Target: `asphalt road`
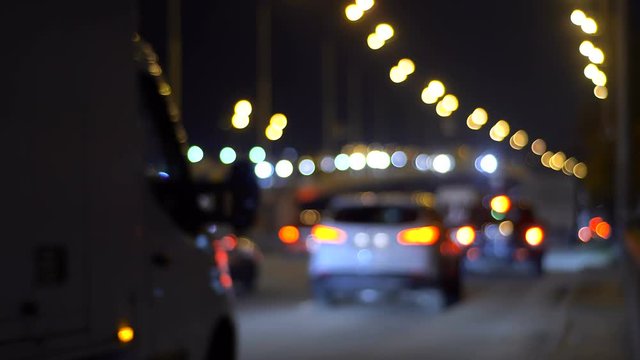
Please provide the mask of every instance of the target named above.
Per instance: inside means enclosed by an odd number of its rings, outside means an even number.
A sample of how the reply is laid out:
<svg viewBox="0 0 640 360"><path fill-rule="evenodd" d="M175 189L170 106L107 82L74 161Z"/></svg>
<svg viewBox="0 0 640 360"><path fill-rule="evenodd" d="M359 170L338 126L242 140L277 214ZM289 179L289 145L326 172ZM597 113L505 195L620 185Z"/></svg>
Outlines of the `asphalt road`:
<svg viewBox="0 0 640 360"><path fill-rule="evenodd" d="M263 265L263 274L258 292L252 296L239 298L237 312L240 337L240 358L245 360L258 359L472 359L626 359L623 301L615 269L600 269L584 272L548 274L540 278L518 275L503 275L496 277L467 276L465 280L465 299L451 308L443 308L437 293L404 301L368 304L352 303L329 308L310 301L306 277L305 259L268 256Z"/></svg>

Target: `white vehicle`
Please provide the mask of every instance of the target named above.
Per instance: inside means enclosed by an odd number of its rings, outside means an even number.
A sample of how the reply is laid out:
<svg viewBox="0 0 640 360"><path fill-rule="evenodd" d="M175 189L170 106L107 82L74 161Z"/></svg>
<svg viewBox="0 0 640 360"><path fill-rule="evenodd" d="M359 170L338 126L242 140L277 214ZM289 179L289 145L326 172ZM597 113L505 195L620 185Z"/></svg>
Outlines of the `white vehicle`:
<svg viewBox="0 0 640 360"><path fill-rule="evenodd" d="M316 298L320 301L330 303L340 298L357 296L365 299L370 296L397 294L405 290L419 290L431 288L441 289L448 304L454 303L460 296L460 262L458 248L448 239L439 214L433 208L422 206L409 194L367 192L353 195L340 195L333 199L324 214L321 222L313 227L311 232L309 273Z"/></svg>
<svg viewBox="0 0 640 360"><path fill-rule="evenodd" d="M195 236L223 215L214 207L202 210L196 199L214 191L217 197L225 187L213 191L196 188L190 180L184 154L185 138L178 118L166 111L171 99L160 95L157 85L162 83L148 54L142 58L145 71L141 73L133 60L132 45L134 14L130 1L121 0L97 4L73 0L34 8L29 3L16 3L9 8L6 21L20 22L20 29L4 44L7 57L14 61L3 81L5 89L11 89L11 100L4 104L3 142L11 155L3 164L2 200L6 215L3 224L3 249L0 253L0 277L3 291L0 297L0 359L234 359L235 329L228 288L232 284L224 266L225 254L211 247L206 238Z"/></svg>

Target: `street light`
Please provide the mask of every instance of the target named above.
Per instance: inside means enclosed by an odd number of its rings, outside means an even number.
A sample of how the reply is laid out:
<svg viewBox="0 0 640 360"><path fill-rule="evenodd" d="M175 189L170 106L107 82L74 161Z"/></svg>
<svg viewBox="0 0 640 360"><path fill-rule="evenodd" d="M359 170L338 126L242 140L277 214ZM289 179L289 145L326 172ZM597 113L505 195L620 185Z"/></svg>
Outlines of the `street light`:
<svg viewBox="0 0 640 360"><path fill-rule="evenodd" d="M363 9L355 4L349 4L345 9L345 15L347 19L353 22L357 21L363 17L364 13Z"/></svg>
<svg viewBox="0 0 640 360"><path fill-rule="evenodd" d="M367 36L367 45L373 50L377 50L383 47L385 43L385 41L381 39L377 33L373 33Z"/></svg>
<svg viewBox="0 0 640 360"><path fill-rule="evenodd" d="M375 34L377 34L380 39L386 42L394 36L394 30L392 26L386 23L382 23L378 25L377 25L375 29Z"/></svg>
<svg viewBox="0 0 640 360"><path fill-rule="evenodd" d="M581 26L584 21L587 17L585 13L582 10L576 9L571 14L570 18L572 23L577 26Z"/></svg>
<svg viewBox="0 0 640 360"><path fill-rule="evenodd" d="M582 24L580 25L583 32L584 32L591 35L596 33L598 29L597 23L594 19L587 17L587 18L583 20Z"/></svg>

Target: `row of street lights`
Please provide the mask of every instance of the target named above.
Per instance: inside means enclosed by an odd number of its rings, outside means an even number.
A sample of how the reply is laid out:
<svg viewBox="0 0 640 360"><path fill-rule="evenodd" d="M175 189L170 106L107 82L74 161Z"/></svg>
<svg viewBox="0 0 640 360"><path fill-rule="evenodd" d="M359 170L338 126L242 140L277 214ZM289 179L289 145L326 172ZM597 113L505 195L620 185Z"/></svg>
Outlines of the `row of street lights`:
<svg viewBox="0 0 640 360"><path fill-rule="evenodd" d="M252 112L252 105L248 100L242 99L237 102L234 107L234 113L231 119L231 124L233 128L240 130L245 129L250 123L250 115ZM284 130L288 122L287 117L281 113L276 113L271 116L269 125L265 128L265 135L268 140L273 141L280 139L283 135Z"/></svg>
<svg viewBox="0 0 640 360"><path fill-rule="evenodd" d="M531 145L531 151L541 157L542 166L582 179L587 176L587 166L573 157L568 157L561 151L555 152L547 151L546 142L542 139L536 139ZM440 117L448 117L459 108L459 100L455 95L446 93L446 88L440 80L431 80L421 93L421 100L426 104L436 104L435 111ZM590 42L584 42L581 46L580 50L583 55L589 58L592 63L585 70L585 75L593 81L595 86L594 93L598 98L603 99L607 97L607 90L605 86L607 81L606 74L595 65L604 63L604 53ZM500 143L508 137L510 146L516 150L521 150L529 146L529 135L523 128L511 134L511 125L505 120L501 119L491 126L489 133L490 139ZM392 26L386 23L382 23L376 26L375 31L367 37L367 44L373 50L378 50L390 39L394 36L394 31ZM415 71L415 63L409 59L402 59L390 71L389 75L392 82L400 83L406 80L408 75ZM597 23L581 11L577 9L571 16L571 20L587 34L596 34L598 30ZM472 130L480 130L488 121L488 112L482 108L476 108L467 118L467 126ZM356 21L360 19L365 10L357 17L349 16L354 8L358 8L358 2L345 8L345 13L350 21ZM369 2L369 6L367 10L373 6L373 2Z"/></svg>
<svg viewBox="0 0 640 360"><path fill-rule="evenodd" d="M580 54L589 60L589 64L585 66L583 72L586 78L592 81L594 85L593 93L596 98L603 100L608 97L607 76L605 72L597 66L604 64L605 58L605 54L601 49L594 45L592 41L588 40L583 40L578 49ZM583 11L579 9L574 9L569 18L573 24L580 27L583 32L588 35L596 35L598 31L598 27L597 22Z"/></svg>

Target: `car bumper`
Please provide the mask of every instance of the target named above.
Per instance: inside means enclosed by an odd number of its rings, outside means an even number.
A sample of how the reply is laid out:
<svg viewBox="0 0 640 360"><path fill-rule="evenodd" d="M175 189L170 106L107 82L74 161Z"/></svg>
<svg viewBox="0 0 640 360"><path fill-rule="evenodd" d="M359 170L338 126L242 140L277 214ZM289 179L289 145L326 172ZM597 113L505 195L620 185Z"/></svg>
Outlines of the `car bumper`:
<svg viewBox="0 0 640 360"><path fill-rule="evenodd" d="M413 290L440 286L440 281L434 278L421 275L415 275L375 274L332 274L330 275L322 275L314 277L313 282L318 284L336 294L349 295L358 293L364 290L373 290L387 293L405 290Z"/></svg>

